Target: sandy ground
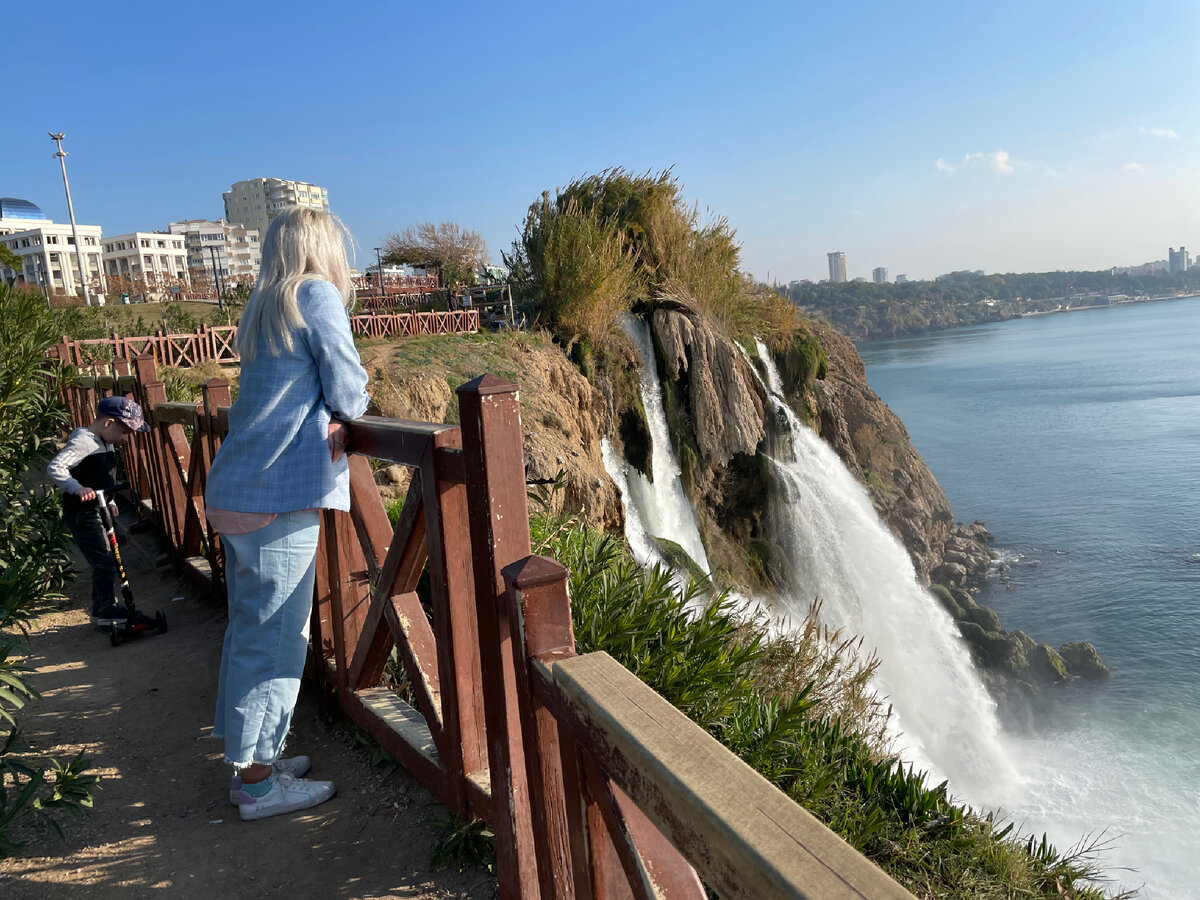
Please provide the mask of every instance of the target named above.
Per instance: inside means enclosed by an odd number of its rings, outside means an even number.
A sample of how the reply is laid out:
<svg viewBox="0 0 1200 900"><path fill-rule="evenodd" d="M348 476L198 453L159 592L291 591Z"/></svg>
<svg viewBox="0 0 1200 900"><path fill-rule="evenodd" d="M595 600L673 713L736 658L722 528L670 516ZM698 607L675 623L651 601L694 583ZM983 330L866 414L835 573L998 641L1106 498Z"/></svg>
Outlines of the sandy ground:
<svg viewBox="0 0 1200 900"><path fill-rule="evenodd" d="M130 535L122 550L139 609L166 613L170 630L112 647L107 636L91 628L84 611L89 589L87 570L73 586L69 608L41 616L30 634L32 682L42 695L19 716L26 742L65 762L82 748L103 780L90 816L64 820L65 843L52 835L36 836L23 857L0 861L0 898L130 898L166 895L185 898L316 897L345 898L493 898L496 880L486 869L430 869L434 845L446 833L447 811L401 769L386 777L374 767L347 720L328 721L302 692L288 749L313 758L313 777L336 781L337 797L310 811L244 824L228 801L229 768L221 762L221 744L209 738L224 615L197 585L177 579L172 567L156 568L159 550L152 535Z"/></svg>

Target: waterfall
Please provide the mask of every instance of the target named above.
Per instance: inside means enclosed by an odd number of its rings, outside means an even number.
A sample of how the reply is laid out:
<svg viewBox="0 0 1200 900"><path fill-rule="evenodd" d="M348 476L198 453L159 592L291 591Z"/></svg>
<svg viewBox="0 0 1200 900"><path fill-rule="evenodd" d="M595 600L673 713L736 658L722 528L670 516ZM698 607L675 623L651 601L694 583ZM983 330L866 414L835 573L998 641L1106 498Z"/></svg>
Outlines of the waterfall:
<svg viewBox="0 0 1200 900"><path fill-rule="evenodd" d="M641 564L664 561L652 539L665 538L679 545L704 572L709 572L708 559L699 533L695 516L680 480L681 470L672 448L664 410L649 327L643 320L624 314L619 324L634 341L641 357L640 392L652 440L651 462L653 481L648 480L640 471L618 458L606 439L602 444L602 454L605 467L620 489L626 520L626 535L635 556Z"/></svg>
<svg viewBox="0 0 1200 900"><path fill-rule="evenodd" d="M792 445L788 458L769 457L779 485L772 510L776 536L794 566L790 588L780 598L781 612L802 619L814 597L823 599L822 619L849 634L862 636L866 647L875 649L880 659L874 686L892 705L897 748L903 758L939 779L949 779L951 792L973 804L993 806L1010 797L1018 778L1002 746L995 705L974 668L953 620L918 580L907 551L879 519L866 492L835 452L798 418L783 399L780 380L765 345L757 346L775 411Z"/></svg>
<svg viewBox="0 0 1200 900"><path fill-rule="evenodd" d="M918 580L906 550L879 519L865 490L826 443L800 421L783 399L781 381L764 345L757 345L767 390L790 449L768 456L778 485L771 513L778 541L793 564L791 581L769 605L781 625L804 619L813 600L821 597L824 622L859 637L881 658L872 687L892 705L891 731L901 757L939 780L947 779L954 795L975 805L993 807L1010 798L1019 779L1002 747L995 705L980 680L954 622ZM604 465L620 489L626 517L626 536L639 563L662 562L653 538L665 537L680 545L707 572L709 567L690 502L683 490L668 433L649 329L643 321L625 317L620 324L634 341L642 358L641 392L652 440L653 483L618 456L607 441L602 442ZM753 606L769 606L762 598L747 598Z"/></svg>

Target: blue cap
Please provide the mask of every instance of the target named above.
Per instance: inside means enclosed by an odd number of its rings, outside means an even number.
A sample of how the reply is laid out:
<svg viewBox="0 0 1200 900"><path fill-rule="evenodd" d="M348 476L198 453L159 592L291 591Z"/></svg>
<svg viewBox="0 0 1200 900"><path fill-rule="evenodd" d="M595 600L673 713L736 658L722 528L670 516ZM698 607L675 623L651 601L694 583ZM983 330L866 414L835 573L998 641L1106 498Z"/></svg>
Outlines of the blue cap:
<svg viewBox="0 0 1200 900"><path fill-rule="evenodd" d="M142 410L139 404L127 397L115 396L103 398L98 404L98 414L103 417L117 418L133 432L146 432L150 431L150 426L144 422Z"/></svg>

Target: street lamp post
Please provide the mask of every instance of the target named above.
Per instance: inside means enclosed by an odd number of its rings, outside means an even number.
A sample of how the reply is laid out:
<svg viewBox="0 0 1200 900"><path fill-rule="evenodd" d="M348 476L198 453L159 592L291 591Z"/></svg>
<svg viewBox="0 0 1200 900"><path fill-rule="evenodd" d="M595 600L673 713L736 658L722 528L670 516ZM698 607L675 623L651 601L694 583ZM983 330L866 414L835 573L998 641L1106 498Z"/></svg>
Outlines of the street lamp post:
<svg viewBox="0 0 1200 900"><path fill-rule="evenodd" d="M81 246L81 242L78 234L65 166L65 159L68 153L62 149L62 144L65 134L61 132L56 133L52 132L48 134L51 140L56 143L57 151L54 155L60 162L69 215L74 238L76 255L80 274L80 285L82 289L85 306L90 306L91 302L87 287L87 278ZM103 305L103 300L97 297L97 305ZM69 266L63 265L64 274L68 271Z"/></svg>
<svg viewBox="0 0 1200 900"><path fill-rule="evenodd" d="M214 277L214 283L217 294L218 306L223 311L222 284L216 260L216 248L210 244L208 248L212 262Z"/></svg>
<svg viewBox="0 0 1200 900"><path fill-rule="evenodd" d="M381 304L385 302L386 296L384 285L384 277L380 253L381 248L377 247L374 249L377 255L377 263L381 296L380 300Z"/></svg>
<svg viewBox="0 0 1200 900"><path fill-rule="evenodd" d="M40 253L33 255L34 262L35 274L46 304L48 310L51 309L49 295L43 274L43 269L41 256Z"/></svg>

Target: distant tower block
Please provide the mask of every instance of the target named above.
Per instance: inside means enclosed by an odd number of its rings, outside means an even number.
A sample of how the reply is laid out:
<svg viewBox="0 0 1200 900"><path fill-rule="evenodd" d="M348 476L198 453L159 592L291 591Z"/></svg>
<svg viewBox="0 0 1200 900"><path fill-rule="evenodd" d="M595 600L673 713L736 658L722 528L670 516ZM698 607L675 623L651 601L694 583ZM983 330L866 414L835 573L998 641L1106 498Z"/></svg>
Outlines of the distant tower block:
<svg viewBox="0 0 1200 900"><path fill-rule="evenodd" d="M226 222L239 224L258 231L260 236L264 236L270 220L287 207L297 205L329 212L329 194L326 188L309 183L273 178L257 178L234 183L229 191L223 193Z"/></svg>
<svg viewBox="0 0 1200 900"><path fill-rule="evenodd" d="M877 267L872 270L873 282L877 284L884 284L888 282L888 269L884 267Z"/></svg>
<svg viewBox="0 0 1200 900"><path fill-rule="evenodd" d="M846 254L842 251L827 252L829 271L829 281L834 282L847 282Z"/></svg>

